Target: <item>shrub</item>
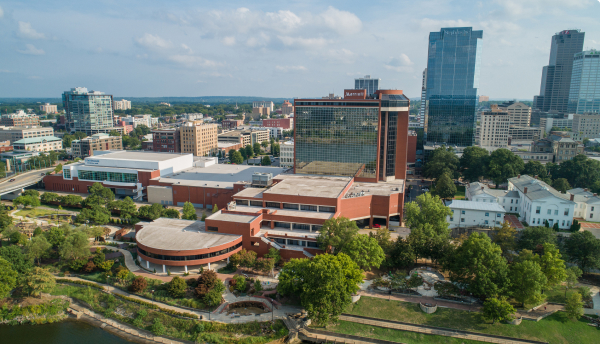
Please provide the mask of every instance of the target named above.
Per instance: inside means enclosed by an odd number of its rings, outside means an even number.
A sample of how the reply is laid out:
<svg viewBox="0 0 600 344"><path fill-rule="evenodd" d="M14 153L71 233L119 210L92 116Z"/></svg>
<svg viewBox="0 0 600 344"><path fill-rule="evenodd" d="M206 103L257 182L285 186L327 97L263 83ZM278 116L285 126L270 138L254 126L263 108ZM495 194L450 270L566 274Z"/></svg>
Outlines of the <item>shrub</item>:
<svg viewBox="0 0 600 344"><path fill-rule="evenodd" d="M195 292L198 297L201 298L205 297L207 293L209 293L220 281L215 272L211 270L204 270L198 278L197 283L197 287L195 288Z"/></svg>
<svg viewBox="0 0 600 344"><path fill-rule="evenodd" d="M185 296L186 291L187 287L186 281L181 278L177 276L175 276L169 283L167 287L167 290L172 297L176 298L180 298L184 296Z"/></svg>
<svg viewBox="0 0 600 344"><path fill-rule="evenodd" d="M90 273L94 271L96 267L96 266L93 261L88 261L84 268L83 267L84 272Z"/></svg>
<svg viewBox="0 0 600 344"><path fill-rule="evenodd" d="M235 282L234 287L237 291L241 292L245 292L247 288L246 278L242 275L235 275L233 278L232 282Z"/></svg>
<svg viewBox="0 0 600 344"><path fill-rule="evenodd" d="M166 330L163 324L162 324L158 318L155 318L153 323L151 327L151 330L154 335L160 336L165 334Z"/></svg>
<svg viewBox="0 0 600 344"><path fill-rule="evenodd" d="M135 293L139 293L143 291L147 288L147 282L145 278L140 276L136 278L135 278L130 286L130 290Z"/></svg>
<svg viewBox="0 0 600 344"><path fill-rule="evenodd" d="M213 289L207 293L204 297L203 299L205 303L209 306L215 306L220 304L222 300L222 292L220 292L216 289Z"/></svg>
<svg viewBox="0 0 600 344"><path fill-rule="evenodd" d="M69 283L87 286L97 289L102 290L106 289L104 287L96 283L84 281L77 280L61 279L56 279L55 281L58 283Z"/></svg>

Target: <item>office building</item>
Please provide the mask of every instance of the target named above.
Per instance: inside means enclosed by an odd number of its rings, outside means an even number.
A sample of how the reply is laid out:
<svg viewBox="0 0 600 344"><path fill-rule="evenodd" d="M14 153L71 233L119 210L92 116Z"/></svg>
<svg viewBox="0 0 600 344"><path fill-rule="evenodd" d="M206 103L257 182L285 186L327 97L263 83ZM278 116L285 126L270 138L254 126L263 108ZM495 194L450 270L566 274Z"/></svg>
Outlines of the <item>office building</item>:
<svg viewBox="0 0 600 344"><path fill-rule="evenodd" d="M600 138L600 114L588 114L586 115L578 114L573 115L572 128L572 137L575 141L582 142L585 138L589 139Z"/></svg>
<svg viewBox="0 0 600 344"><path fill-rule="evenodd" d="M261 143L264 141L270 141L270 130L267 128L248 128L250 129L236 130L231 131L218 135L218 142L229 143L242 144L242 146L252 145L255 143Z"/></svg>
<svg viewBox="0 0 600 344"><path fill-rule="evenodd" d="M57 151L62 149L62 139L54 136L44 136L42 137L36 137L20 139L12 143L14 151L48 152L53 151Z"/></svg>
<svg viewBox="0 0 600 344"><path fill-rule="evenodd" d="M113 122L113 114L112 95L105 95L103 92L93 91L88 92L87 88L81 87L77 87L63 93L62 97L67 121L67 130L71 132L81 131L89 135L100 132L109 132L114 127Z"/></svg>
<svg viewBox="0 0 600 344"><path fill-rule="evenodd" d="M287 100L285 100L282 105L281 108L281 114L285 117L286 117L294 113L294 109L292 104Z"/></svg>
<svg viewBox="0 0 600 344"><path fill-rule="evenodd" d="M427 71L427 88L425 116L426 125L425 139L429 143L463 146L470 146L475 143L476 121L476 109L478 102L478 93L483 31L476 31L469 27L459 28L442 28L440 32L431 32L429 38L429 45Z"/></svg>
<svg viewBox="0 0 600 344"><path fill-rule="evenodd" d="M279 157L281 167L292 168L294 164L294 141L289 140L291 141L287 141L280 144L280 159Z"/></svg>
<svg viewBox="0 0 600 344"><path fill-rule="evenodd" d="M221 125L223 129L227 129L230 130L235 129L238 127L243 126L243 120L231 119L224 119L226 120L222 120Z"/></svg>
<svg viewBox="0 0 600 344"><path fill-rule="evenodd" d="M562 118L540 118L540 122L539 126L543 133L549 134L552 131L567 131L572 129L573 123L573 114L569 114Z"/></svg>
<svg viewBox="0 0 600 344"><path fill-rule="evenodd" d="M480 103L483 102L488 102L490 98L489 97L489 96L482 95L480 96L479 96L478 100Z"/></svg>
<svg viewBox="0 0 600 344"><path fill-rule="evenodd" d="M492 105L492 111L496 107L498 107L499 111L507 112L509 116L510 124L512 126L522 127L526 127L530 126L531 118L531 108L522 102L510 101L499 105Z"/></svg>
<svg viewBox="0 0 600 344"><path fill-rule="evenodd" d="M149 128L151 128L157 125L158 125L158 118L153 117L151 114L145 114L141 115L136 115L132 116L122 117L119 119L127 125L131 125L134 129L135 128L139 125L143 125Z"/></svg>
<svg viewBox="0 0 600 344"><path fill-rule="evenodd" d="M206 156L217 152L217 147L218 125L205 123L201 119L200 121L188 122L184 123L180 128L181 153L191 153L195 156Z"/></svg>
<svg viewBox="0 0 600 344"><path fill-rule="evenodd" d="M370 75L367 75L363 78L356 78L355 81L355 85L354 89L363 89L367 90L367 95L371 96L375 94L379 89L380 79L375 79L370 77Z"/></svg>
<svg viewBox="0 0 600 344"><path fill-rule="evenodd" d="M46 127L33 126L29 127L0 127L0 141L4 141L9 140L10 142L14 142L26 138L30 138L50 136L54 136L54 131L52 127Z"/></svg>
<svg viewBox="0 0 600 344"><path fill-rule="evenodd" d="M152 135L153 151L158 152L164 152L177 153L181 152L180 132L181 128L170 128L168 129L158 129L152 130Z"/></svg>
<svg viewBox="0 0 600 344"><path fill-rule="evenodd" d="M564 161L573 159L577 154L583 154L584 150L584 146L575 141L571 138L565 135L550 134L545 138L540 139L534 142L531 151L535 153L539 152L542 153L553 153L553 158L551 162L560 163Z"/></svg>
<svg viewBox="0 0 600 344"><path fill-rule="evenodd" d="M53 105L48 103L44 103L46 104L40 105L40 112L48 114L54 114L58 113L57 106L58 105Z"/></svg>
<svg viewBox="0 0 600 344"><path fill-rule="evenodd" d="M271 101L254 101L253 104L253 108L261 108L259 107L267 108L269 109L269 113L274 111L274 103Z"/></svg>
<svg viewBox="0 0 600 344"><path fill-rule="evenodd" d="M527 127L509 126L509 136L511 140L536 140L542 137L542 128L536 127Z"/></svg>
<svg viewBox="0 0 600 344"><path fill-rule="evenodd" d="M16 113L8 114L3 114L0 118L0 124L4 126L11 127L39 126L40 122L39 117L33 114L27 114L21 110Z"/></svg>
<svg viewBox="0 0 600 344"><path fill-rule="evenodd" d="M568 112L577 114L594 113L600 113L600 51L594 50L590 50L575 54L573 62L573 68L572 73L568 107Z"/></svg>
<svg viewBox="0 0 600 344"><path fill-rule="evenodd" d="M508 146L509 128L510 119L507 112L490 111L482 113L481 118L480 147L499 147L504 148Z"/></svg>
<svg viewBox="0 0 600 344"><path fill-rule="evenodd" d="M406 178L406 165L409 99L399 90L378 90L374 97L368 96L366 90L345 90L343 100L327 99L295 99L295 137L294 141L295 155L294 172L300 174L312 174L354 177L358 180L375 182Z"/></svg>
<svg viewBox="0 0 600 344"><path fill-rule="evenodd" d="M540 95L535 97L533 107L542 111L555 111L559 113L567 113L571 82L572 78L573 60L575 54L582 52L583 48L585 33L578 30L565 30L555 34L552 38L549 64L543 67L540 90Z"/></svg>
<svg viewBox="0 0 600 344"><path fill-rule="evenodd" d="M116 110L126 110L131 109L131 101L130 101L123 99L119 101L113 101L113 109Z"/></svg>
<svg viewBox="0 0 600 344"><path fill-rule="evenodd" d="M275 119L263 119L261 123L262 127L277 128L281 128L284 130L289 130L293 128L293 118L279 118Z"/></svg>
<svg viewBox="0 0 600 344"><path fill-rule="evenodd" d="M271 111L269 107L264 107L260 106L262 107L253 107L252 110L252 117L254 120L258 120L262 117L265 116L267 119L270 115Z"/></svg>
<svg viewBox="0 0 600 344"><path fill-rule="evenodd" d="M426 124L425 121L426 115L425 117L426 107L427 101L426 103L427 89L427 68L425 68L423 72L422 85L419 113L416 122L417 122L414 126L414 128L424 128Z"/></svg>
<svg viewBox="0 0 600 344"><path fill-rule="evenodd" d="M120 136L111 136L105 133L100 133L78 140L74 140L71 142L72 156L82 158L94 155L99 151L108 151L123 150L122 137Z"/></svg>

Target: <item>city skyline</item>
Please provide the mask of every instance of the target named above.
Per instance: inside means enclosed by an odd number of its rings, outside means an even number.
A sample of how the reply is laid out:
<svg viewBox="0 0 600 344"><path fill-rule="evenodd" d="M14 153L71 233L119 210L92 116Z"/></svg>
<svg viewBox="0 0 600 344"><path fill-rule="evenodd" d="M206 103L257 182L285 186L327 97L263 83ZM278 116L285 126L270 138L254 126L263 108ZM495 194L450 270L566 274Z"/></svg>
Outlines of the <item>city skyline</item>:
<svg viewBox="0 0 600 344"><path fill-rule="evenodd" d="M18 2L0 1L0 36L5 48L0 59L1 94L5 97L58 97L64 90L80 86L114 95L136 97L179 96L220 96L313 97L333 92L339 94L352 85L352 79L370 75L381 80L380 88L402 89L412 99L419 98L423 71L427 63L427 40L429 33L444 27L469 27L486 32L483 47L479 94L489 95L493 99L531 99L538 94L542 67L547 65L551 36L564 29L577 28L587 33L583 50L600 49L600 27L593 15L600 5L597 1L581 0L567 2L530 0L483 3L474 1L432 1L416 3L402 1L391 3L382 2L369 6L355 2L266 2L249 5L241 2L213 5L180 2L167 4L134 2L125 4L109 2L75 5L71 2L52 4L36 1Z"/></svg>

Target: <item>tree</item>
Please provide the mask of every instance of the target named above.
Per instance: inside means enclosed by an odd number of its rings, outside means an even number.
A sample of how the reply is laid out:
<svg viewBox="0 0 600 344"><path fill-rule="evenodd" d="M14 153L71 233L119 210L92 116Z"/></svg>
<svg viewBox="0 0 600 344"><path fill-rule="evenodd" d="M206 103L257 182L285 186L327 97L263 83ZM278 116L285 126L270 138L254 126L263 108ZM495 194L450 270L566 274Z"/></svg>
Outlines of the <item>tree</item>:
<svg viewBox="0 0 600 344"><path fill-rule="evenodd" d="M78 214L76 218L76 222L80 223L84 223L88 221L98 225L103 225L108 223L110 219L110 211L104 207L99 205L94 204L89 208L85 208Z"/></svg>
<svg viewBox="0 0 600 344"><path fill-rule="evenodd" d="M592 269L600 267L600 239L596 239L592 233L588 231L581 232L576 232L571 234L565 241L564 247L570 262L576 264L584 273Z"/></svg>
<svg viewBox="0 0 600 344"><path fill-rule="evenodd" d="M280 144L276 143L271 145L271 155L273 155L275 157L279 157L280 155Z"/></svg>
<svg viewBox="0 0 600 344"><path fill-rule="evenodd" d="M127 196L121 201L119 201L120 218L125 219L129 219L133 217L137 216L137 208L135 204L131 198ZM162 211L162 207L161 205L161 209Z"/></svg>
<svg viewBox="0 0 600 344"><path fill-rule="evenodd" d="M59 173L62 172L63 165L62 164L58 164L55 168L54 171L55 173Z"/></svg>
<svg viewBox="0 0 600 344"><path fill-rule="evenodd" d="M446 217L452 214L451 210L445 206L438 196L432 196L428 192L417 197L416 202L411 202L405 205L405 225L412 230L408 238L417 257L430 257L435 258L439 257L435 249L442 246L449 241L450 231Z"/></svg>
<svg viewBox="0 0 600 344"><path fill-rule="evenodd" d="M19 196L13 200L13 205L17 206L18 205L23 205L25 209L27 206L36 207L41 205L39 198L32 196L26 196L20 195L22 196Z"/></svg>
<svg viewBox="0 0 600 344"><path fill-rule="evenodd" d="M247 155L245 147L241 147L243 148L240 148L238 152L239 152L241 156L244 161L247 159L248 159L248 155Z"/></svg>
<svg viewBox="0 0 600 344"><path fill-rule="evenodd" d="M47 241L53 246L51 247L56 247L60 245L64 240L65 236L65 234L62 228L60 227L51 227L49 231L45 232L45 234Z"/></svg>
<svg viewBox="0 0 600 344"><path fill-rule="evenodd" d="M93 272L96 268L96 266L93 261L89 261L84 265L83 270L84 272L89 273Z"/></svg>
<svg viewBox="0 0 600 344"><path fill-rule="evenodd" d="M14 230L9 236L10 242L14 244L17 244L22 246L26 244L27 240L27 236L26 235L22 233L17 229L18 230Z"/></svg>
<svg viewBox="0 0 600 344"><path fill-rule="evenodd" d="M389 254L391 250L394 245L394 243L391 238L391 235L389 229L385 228L381 228L374 232L369 232L368 236L375 238L375 239L379 245L383 250L385 254Z"/></svg>
<svg viewBox="0 0 600 344"><path fill-rule="evenodd" d="M92 258L92 260L96 266L104 262L105 260L105 256L103 252L102 252L100 248L97 248Z"/></svg>
<svg viewBox="0 0 600 344"><path fill-rule="evenodd" d="M564 261L557 247L552 244L547 243L543 245L543 254L536 257L536 261L540 266L542 272L547 279L547 286L553 286L558 285L566 279L566 269Z"/></svg>
<svg viewBox="0 0 600 344"><path fill-rule="evenodd" d="M211 290L203 297L203 301L209 306L214 306L219 305L222 301L222 290L220 290L216 288L215 288ZM224 289L223 282L219 281L221 286L223 286L223 291Z"/></svg>
<svg viewBox="0 0 600 344"><path fill-rule="evenodd" d="M198 297L201 298L205 297L211 290L217 286L220 281L217 275L214 271L210 270L204 270L200 275L197 280L197 285L195 289L195 292Z"/></svg>
<svg viewBox="0 0 600 344"><path fill-rule="evenodd" d="M233 283L234 289L242 293L246 291L247 285L246 279L243 275L237 274L239 275L234 275L232 279L233 281Z"/></svg>
<svg viewBox="0 0 600 344"><path fill-rule="evenodd" d="M538 161L531 160L525 164L522 173L523 174L531 176L539 176L539 178L545 181L544 179L548 177L548 173L546 167Z"/></svg>
<svg viewBox="0 0 600 344"><path fill-rule="evenodd" d="M274 268L275 264L275 259L271 258L257 258L255 264L255 268L259 271L266 273L267 273L271 272Z"/></svg>
<svg viewBox="0 0 600 344"><path fill-rule="evenodd" d="M362 274L360 268L346 255L341 253L336 256L325 254L318 255L311 259L292 259L284 265L279 275L279 283L277 287L278 292L285 295L293 294L299 296L303 308L307 310L309 317L317 324L323 325L331 321L335 321L342 312L351 302L351 296L359 290L358 284L362 281Z"/></svg>
<svg viewBox="0 0 600 344"><path fill-rule="evenodd" d="M129 288L132 292L137 293L143 292L147 287L147 282L145 278L141 276L137 276L132 282Z"/></svg>
<svg viewBox="0 0 600 344"><path fill-rule="evenodd" d="M41 196L40 198L42 203L47 203L55 201L57 201L59 197L59 195L55 193L49 192L44 192Z"/></svg>
<svg viewBox="0 0 600 344"><path fill-rule="evenodd" d="M179 211L175 209L170 208L168 209L163 209L162 216L163 217L167 218L171 218L178 219L180 215Z"/></svg>
<svg viewBox="0 0 600 344"><path fill-rule="evenodd" d="M40 196L39 191L32 189L27 190L23 191L21 195L24 196L31 196L37 198L41 197Z"/></svg>
<svg viewBox="0 0 600 344"><path fill-rule="evenodd" d="M281 259L280 253L279 250L275 249L276 248L270 247L268 253L264 255L264 258L271 258L274 260L274 264L278 264Z"/></svg>
<svg viewBox="0 0 600 344"><path fill-rule="evenodd" d="M97 267L105 271L109 272L114 264L114 261L112 260L105 260L105 261L97 265Z"/></svg>
<svg viewBox="0 0 600 344"><path fill-rule="evenodd" d="M55 287L55 280L53 275L47 270L39 267L35 267L26 274L23 279L22 283L24 291L28 293L28 295L38 296L43 290L49 289Z"/></svg>
<svg viewBox="0 0 600 344"><path fill-rule="evenodd" d="M182 219L189 220L197 220L197 215L195 211L195 209L192 203L188 202L185 202L183 208L183 212Z"/></svg>
<svg viewBox="0 0 600 344"><path fill-rule="evenodd" d="M510 279L512 283L512 295L517 301L521 302L524 308L526 302L536 304L542 301L543 299L541 292L547 283L547 280L543 273L539 264L532 260L524 260L512 264L510 271Z"/></svg>
<svg viewBox="0 0 600 344"><path fill-rule="evenodd" d="M212 214L217 213L215 212L219 211L219 209L217 205L218 204L214 204L212 208Z"/></svg>
<svg viewBox="0 0 600 344"><path fill-rule="evenodd" d="M138 216L144 218L148 219L153 220L157 219L162 216L164 209L162 205L157 203L155 203L151 205L141 206L138 210Z"/></svg>
<svg viewBox="0 0 600 344"><path fill-rule="evenodd" d="M491 320L493 324L497 321L508 320L512 320L512 315L516 312L512 305L507 301L505 297L497 298L493 297L488 299L483 303L482 313L484 318Z"/></svg>
<svg viewBox="0 0 600 344"><path fill-rule="evenodd" d="M578 221L579 220L573 220L573 221L570 227L570 231L573 232L578 232L580 230L581 226Z"/></svg>
<svg viewBox="0 0 600 344"><path fill-rule="evenodd" d="M445 200L452 199L457 191L456 186L448 174L444 173L441 177L437 179L435 189L436 195Z"/></svg>
<svg viewBox="0 0 600 344"><path fill-rule="evenodd" d="M187 286L185 280L177 276L176 276L168 283L167 290L169 294L170 295L175 298L179 298L184 297L186 292Z"/></svg>
<svg viewBox="0 0 600 344"><path fill-rule="evenodd" d="M557 190L563 193L566 193L571 187L568 182L567 179L563 178L558 178L553 181L552 186Z"/></svg>
<svg viewBox="0 0 600 344"><path fill-rule="evenodd" d="M90 255L90 245L87 234L81 231L73 233L66 237L62 243L59 247L59 254L62 259L70 260L87 259Z"/></svg>
<svg viewBox="0 0 600 344"><path fill-rule="evenodd" d="M246 157L246 159L252 158L253 156L254 151L252 145L248 144L244 149L245 149Z"/></svg>
<svg viewBox="0 0 600 344"><path fill-rule="evenodd" d="M546 243L556 245L556 236L555 232L551 229L546 227L528 227L522 231L521 230L521 235L518 241L517 245L520 250L527 249L532 251L536 251L540 247Z"/></svg>
<svg viewBox="0 0 600 344"><path fill-rule="evenodd" d="M37 260L39 266L42 258L46 257L48 255L51 245L44 236L34 236L26 245L26 254L30 259Z"/></svg>
<svg viewBox="0 0 600 344"><path fill-rule="evenodd" d="M253 152L255 156L256 156L260 155L261 151L261 144L257 142L256 141L253 145Z"/></svg>
<svg viewBox="0 0 600 344"><path fill-rule="evenodd" d="M396 241L393 245L390 251L388 259L386 265L389 265L391 267L402 268L406 268L410 266L416 259L416 255L412 246L410 242L400 237L398 237Z"/></svg>
<svg viewBox="0 0 600 344"><path fill-rule="evenodd" d="M18 274L13 268L11 263L1 257L0 258L0 300L5 298L9 296L11 291L16 287Z"/></svg>
<svg viewBox="0 0 600 344"><path fill-rule="evenodd" d="M239 151L237 151L232 154L234 155L230 155L230 162L233 164L242 164L245 159Z"/></svg>
<svg viewBox="0 0 600 344"><path fill-rule="evenodd" d="M568 297L565 307L565 311L568 317L576 320L580 318L583 314L583 305L582 298L581 294L577 293L571 293Z"/></svg>
<svg viewBox="0 0 600 344"><path fill-rule="evenodd" d="M456 155L452 147L447 147L443 146L435 149L431 154L428 161L424 167L424 176L428 178L438 179L441 176L446 173L452 176L455 176L460 165L459 159Z"/></svg>
<svg viewBox="0 0 600 344"><path fill-rule="evenodd" d="M126 281L129 277L129 273L130 273L127 269L123 269L119 271L118 270L116 277L117 279L121 281Z"/></svg>
<svg viewBox="0 0 600 344"><path fill-rule="evenodd" d="M257 253L253 251L243 249L238 253L239 255L239 266L251 269L255 267L255 265L257 257Z"/></svg>
<svg viewBox="0 0 600 344"><path fill-rule="evenodd" d="M347 254L361 269L370 270L372 267L379 268L385 257L384 251L379 245L376 239L364 234L357 234L344 246L342 250L338 251L339 252Z"/></svg>
<svg viewBox="0 0 600 344"><path fill-rule="evenodd" d="M573 288L578 282L578 278L582 277L582 272L579 268L575 266L572 266L567 269L566 270L566 277L565 298L567 294L567 290Z"/></svg>
<svg viewBox="0 0 600 344"><path fill-rule="evenodd" d="M6 260L19 275L23 274L29 270L33 267L33 260L29 257L25 255L19 247L12 245L13 246L1 247L0 250L0 258Z"/></svg>
<svg viewBox="0 0 600 344"><path fill-rule="evenodd" d="M267 141L263 141L260 143L261 147L266 148L269 144L269 142Z"/></svg>
<svg viewBox="0 0 600 344"><path fill-rule="evenodd" d="M486 161L489 156L489 152L485 149L480 147L474 146L466 147L463 151L463 153L460 159L460 166L462 173L463 177L470 182L478 181L482 177L485 175L485 171Z"/></svg>
<svg viewBox="0 0 600 344"><path fill-rule="evenodd" d="M507 179L517 176L523 170L524 166L522 158L516 155L509 150L504 148L500 148L491 153L486 174L487 177L493 180L497 187L501 184L507 182Z"/></svg>
<svg viewBox="0 0 600 344"><path fill-rule="evenodd" d="M450 272L450 280L467 286L468 291L477 296L485 296L500 295L509 288L508 269L507 262L502 256L502 252L499 246L491 242L491 240L486 234L476 233L472 233L455 251L453 255L447 264L447 268Z"/></svg>
<svg viewBox="0 0 600 344"><path fill-rule="evenodd" d="M237 152L235 149L230 149L228 153L228 157L231 162L233 159L234 154Z"/></svg>
<svg viewBox="0 0 600 344"><path fill-rule="evenodd" d="M104 187L101 183L96 182L88 189L89 195L83 202L85 206L101 205L105 205L110 201L114 200L114 195L112 191L108 188Z"/></svg>
<svg viewBox="0 0 600 344"><path fill-rule="evenodd" d="M505 221L500 229L494 234L493 238L493 242L501 248L503 256L508 259L514 254L512 253L516 248L516 237L517 233L516 229L512 227L509 223Z"/></svg>
<svg viewBox="0 0 600 344"><path fill-rule="evenodd" d="M261 161L261 165L264 166L269 166L271 165L271 161L269 157L270 156L264 156Z"/></svg>
<svg viewBox="0 0 600 344"><path fill-rule="evenodd" d="M588 187L593 185L600 180L600 162L593 159L590 159L586 156L581 154L576 156L572 159L561 162L556 171L552 174L555 179L562 178L567 179L568 183L574 187Z"/></svg>
<svg viewBox="0 0 600 344"><path fill-rule="evenodd" d="M325 221L320 231L320 235L317 237L317 241L320 248L329 253L336 253L343 252L346 245L348 245L358 233L359 230L355 222L343 217L332 218Z"/></svg>

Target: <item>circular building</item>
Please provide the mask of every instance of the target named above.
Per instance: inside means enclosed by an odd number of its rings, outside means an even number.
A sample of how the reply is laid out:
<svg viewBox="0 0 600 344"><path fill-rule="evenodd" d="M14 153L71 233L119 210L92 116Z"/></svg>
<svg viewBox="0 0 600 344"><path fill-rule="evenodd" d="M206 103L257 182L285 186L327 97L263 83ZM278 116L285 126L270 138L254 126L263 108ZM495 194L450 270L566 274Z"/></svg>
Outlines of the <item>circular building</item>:
<svg viewBox="0 0 600 344"><path fill-rule="evenodd" d="M150 264L159 265L158 272L162 265L162 272L166 274L166 267L183 267L185 272L188 272L188 267L204 265L216 262L227 259L233 254L241 250L242 244L242 235L226 234L216 232L206 231L205 223L201 221L184 220L164 218L160 218L152 222L137 225L136 241L138 245L138 259L141 265L150 270Z"/></svg>

